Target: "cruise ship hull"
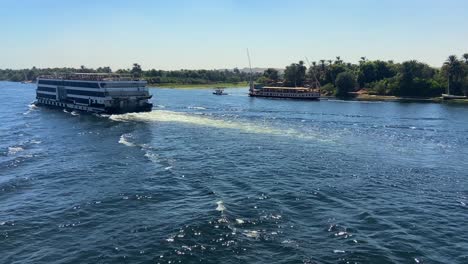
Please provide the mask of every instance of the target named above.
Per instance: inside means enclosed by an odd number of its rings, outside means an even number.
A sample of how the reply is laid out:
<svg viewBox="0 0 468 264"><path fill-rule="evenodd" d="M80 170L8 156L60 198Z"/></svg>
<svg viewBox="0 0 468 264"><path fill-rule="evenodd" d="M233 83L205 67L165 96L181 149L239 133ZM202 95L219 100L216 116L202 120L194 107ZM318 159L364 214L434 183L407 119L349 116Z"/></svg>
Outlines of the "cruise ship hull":
<svg viewBox="0 0 468 264"><path fill-rule="evenodd" d="M133 112L148 112L152 111L153 104L147 103L142 106L135 106L137 105L122 107L106 107L94 106L80 105L72 103L57 102L52 100L44 99L38 99L33 103L37 106L42 106L50 108L54 108L63 109L70 111L76 111L93 113L102 114L121 114Z"/></svg>

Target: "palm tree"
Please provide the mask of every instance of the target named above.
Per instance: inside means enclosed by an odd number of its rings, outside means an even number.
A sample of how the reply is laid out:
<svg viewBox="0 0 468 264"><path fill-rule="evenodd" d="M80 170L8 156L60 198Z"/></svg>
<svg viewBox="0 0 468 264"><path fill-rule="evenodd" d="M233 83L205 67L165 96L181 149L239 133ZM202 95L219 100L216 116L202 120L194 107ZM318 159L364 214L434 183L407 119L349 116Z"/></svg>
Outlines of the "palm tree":
<svg viewBox="0 0 468 264"><path fill-rule="evenodd" d="M364 57L359 58L361 59L360 62L361 64L365 62L366 61L366 57L362 56Z"/></svg>
<svg viewBox="0 0 468 264"><path fill-rule="evenodd" d="M331 65L332 65L333 60L332 62L332 60L328 60L330 66Z"/></svg>
<svg viewBox="0 0 468 264"><path fill-rule="evenodd" d="M460 62L457 58L456 55L450 55L447 60L444 64L445 65L447 69L448 81L447 94L450 94L450 87L453 83L455 81L459 81L463 74L463 68Z"/></svg>
<svg viewBox="0 0 468 264"><path fill-rule="evenodd" d="M323 59L320 60L322 70L326 69L325 68L325 60Z"/></svg>
<svg viewBox="0 0 468 264"><path fill-rule="evenodd" d="M465 63L468 64L468 53L466 53L462 55L465 60Z"/></svg>
<svg viewBox="0 0 468 264"><path fill-rule="evenodd" d="M336 56L336 59L335 63L337 64L341 64L342 61L340 56Z"/></svg>

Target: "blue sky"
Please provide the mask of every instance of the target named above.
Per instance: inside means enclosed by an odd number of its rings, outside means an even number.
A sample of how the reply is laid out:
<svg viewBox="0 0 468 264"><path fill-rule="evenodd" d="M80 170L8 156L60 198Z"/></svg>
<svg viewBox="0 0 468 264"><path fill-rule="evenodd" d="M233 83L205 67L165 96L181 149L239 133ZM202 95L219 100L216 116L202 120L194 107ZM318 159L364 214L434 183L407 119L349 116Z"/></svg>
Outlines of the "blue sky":
<svg viewBox="0 0 468 264"><path fill-rule="evenodd" d="M468 1L464 0L301 0L249 0L197 0L148 1L74 0L63 1L53 0L0 0L0 31L3 36L0 40L0 68L59 67L78 67L83 64L88 67L109 66L114 69L130 67L136 61L145 69L209 69L243 67L247 66L246 47L250 49L253 67L282 67L307 56L310 60L331 59L339 56L346 61L357 62L361 56L376 59L401 61L415 59L439 67L448 55L468 53Z"/></svg>

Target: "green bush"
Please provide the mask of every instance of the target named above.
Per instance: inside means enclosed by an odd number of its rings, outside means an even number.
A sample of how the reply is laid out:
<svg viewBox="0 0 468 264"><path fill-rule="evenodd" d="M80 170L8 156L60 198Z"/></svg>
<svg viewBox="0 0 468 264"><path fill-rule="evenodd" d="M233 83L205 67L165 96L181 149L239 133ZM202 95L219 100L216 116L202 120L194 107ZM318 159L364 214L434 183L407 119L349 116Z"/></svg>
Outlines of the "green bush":
<svg viewBox="0 0 468 264"><path fill-rule="evenodd" d="M340 97L348 97L350 92L354 91L354 90L356 86L356 81L355 77L352 73L348 72L341 72L343 73L339 73L336 79L336 95Z"/></svg>

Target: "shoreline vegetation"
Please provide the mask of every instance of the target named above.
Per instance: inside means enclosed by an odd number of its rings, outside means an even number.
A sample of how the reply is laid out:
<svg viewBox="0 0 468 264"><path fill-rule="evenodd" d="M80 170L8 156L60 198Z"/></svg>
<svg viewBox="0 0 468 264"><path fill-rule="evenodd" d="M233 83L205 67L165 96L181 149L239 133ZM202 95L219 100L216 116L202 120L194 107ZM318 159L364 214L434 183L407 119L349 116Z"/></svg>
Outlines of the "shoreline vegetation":
<svg viewBox="0 0 468 264"><path fill-rule="evenodd" d="M39 76L44 75L58 75L76 73L99 73L108 74L112 73L132 76L136 78L143 78L148 82L148 86L167 87L214 87L228 86L230 87L247 85L250 78L250 72L245 69L239 70L239 68L219 70L185 70L187 69L169 71L150 69L152 70L143 70L139 64L134 63L132 69L120 69L113 72L110 67L100 67L95 69L82 66L78 69L74 68L38 68L34 67L30 69L20 69L16 70L10 69L0 69L0 80L18 82L26 82L34 80ZM252 78L255 79L260 77L262 73L258 71L252 73Z"/></svg>
<svg viewBox="0 0 468 264"><path fill-rule="evenodd" d="M204 89L225 88L243 88L248 87L248 82L228 83L230 82L220 82L222 83L194 84L173 83L169 83L155 84L154 83L148 84L148 88L164 88L183 89Z"/></svg>
<svg viewBox="0 0 468 264"><path fill-rule="evenodd" d="M335 60L321 60L308 63L308 68L303 61L289 65L282 69L271 68L263 69L256 68L252 73L249 69L197 70L179 70L167 71L151 69L145 71L135 62L131 68L112 71L110 67L101 67L94 69L82 66L78 69L70 68L49 68L41 69L34 67L30 69L0 69L0 80L13 81L31 81L42 75L57 75L71 73L109 73L124 74L147 80L149 87L174 88L216 88L243 87L247 86L250 79L260 86L293 87L302 87L319 88L325 100L328 97L372 101L416 101L439 102L443 94L462 96L468 96L468 52L458 58L454 55L450 55L441 67L437 68L424 63L413 60L397 63L393 61L369 60L365 57L361 57L359 63L355 64L343 61L339 55ZM466 103L468 99L453 99L450 101Z"/></svg>

